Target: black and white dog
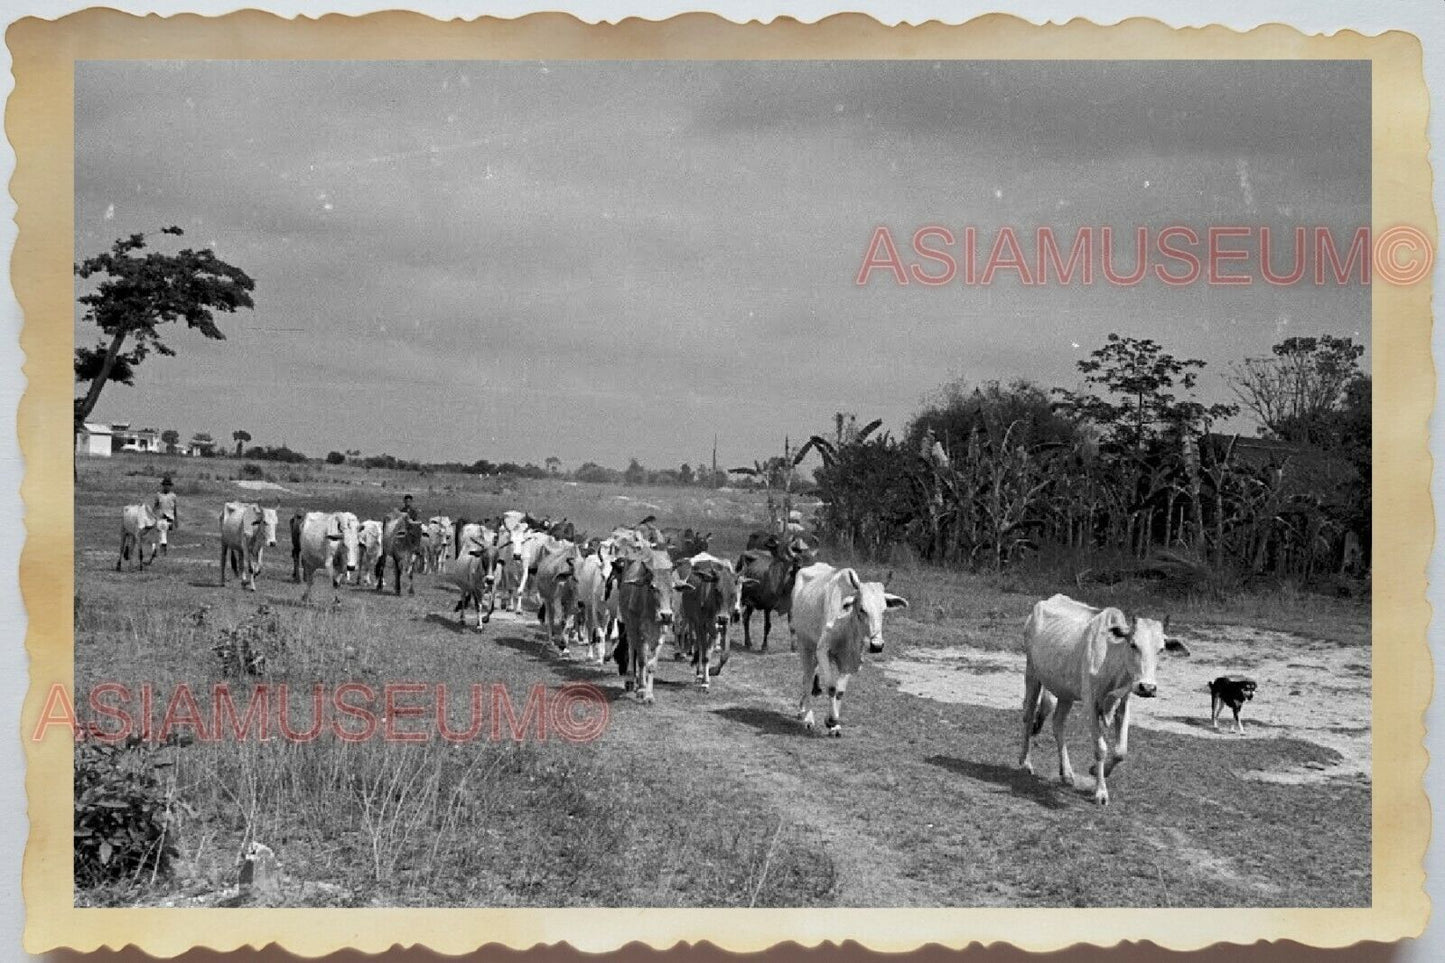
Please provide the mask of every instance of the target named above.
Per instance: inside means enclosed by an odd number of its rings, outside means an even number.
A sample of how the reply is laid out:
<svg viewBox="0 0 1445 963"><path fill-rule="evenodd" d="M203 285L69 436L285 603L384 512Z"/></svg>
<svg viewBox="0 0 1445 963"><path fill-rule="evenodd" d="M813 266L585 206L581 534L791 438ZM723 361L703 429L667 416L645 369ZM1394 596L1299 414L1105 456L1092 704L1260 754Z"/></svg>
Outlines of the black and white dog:
<svg viewBox="0 0 1445 963"><path fill-rule="evenodd" d="M1218 730L1218 716L1223 706L1228 705L1233 713L1236 733L1243 734L1244 730L1240 718L1240 711L1244 703L1253 698L1257 685L1254 680L1239 675L1219 676L1207 685L1211 695L1211 719L1214 729Z"/></svg>

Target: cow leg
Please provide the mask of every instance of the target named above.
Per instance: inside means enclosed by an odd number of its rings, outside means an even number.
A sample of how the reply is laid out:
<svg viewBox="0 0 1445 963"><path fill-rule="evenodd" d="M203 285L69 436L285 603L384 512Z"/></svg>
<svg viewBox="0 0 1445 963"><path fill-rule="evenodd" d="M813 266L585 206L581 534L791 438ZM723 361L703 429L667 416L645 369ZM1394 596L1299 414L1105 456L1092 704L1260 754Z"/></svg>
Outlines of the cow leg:
<svg viewBox="0 0 1445 963"><path fill-rule="evenodd" d="M1106 780L1108 766L1107 762L1109 751L1107 735L1109 721L1103 711L1095 704L1090 711L1091 735L1094 746L1095 761L1093 770L1096 776L1094 802L1100 805L1108 805L1109 798Z"/></svg>
<svg viewBox="0 0 1445 963"><path fill-rule="evenodd" d="M849 675L840 675L827 690L830 701L830 712L825 722L829 736L841 737L841 705L846 689Z"/></svg>
<svg viewBox="0 0 1445 963"><path fill-rule="evenodd" d="M226 570L229 560L230 551L227 545L223 544L221 548L220 569L220 586L224 588L226 584Z"/></svg>
<svg viewBox="0 0 1445 963"><path fill-rule="evenodd" d="M660 637L649 647L644 640L640 653L642 673L642 703L651 705L654 701L653 684L655 676L657 659L660 652L660 645L661 641Z"/></svg>
<svg viewBox="0 0 1445 963"><path fill-rule="evenodd" d="M744 634L744 641L745 649L752 649L752 644L750 634L750 622L753 611L751 606L744 605L741 618Z"/></svg>
<svg viewBox="0 0 1445 963"><path fill-rule="evenodd" d="M817 671L816 652L805 650L800 651L800 657L802 673L801 682L801 694L799 702L798 716L809 731L816 727L812 710L809 704L817 683Z"/></svg>
<svg viewBox="0 0 1445 963"><path fill-rule="evenodd" d="M768 647L768 641L771 625L771 610L765 608L763 612L764 626L762 643L759 651L766 652Z"/></svg>
<svg viewBox="0 0 1445 963"><path fill-rule="evenodd" d="M129 535L124 532L122 534L118 558L115 567L116 572L121 571L123 562L127 556L127 550L129 539Z"/></svg>
<svg viewBox="0 0 1445 963"><path fill-rule="evenodd" d="M304 582L306 587L300 600L304 603L308 603L312 589L312 584L315 572L315 569L307 569L304 574ZM298 580L302 579L298 573Z"/></svg>
<svg viewBox="0 0 1445 963"><path fill-rule="evenodd" d="M414 582L416 558L414 556L408 567L407 575L408 591L408 595L414 595Z"/></svg>
<svg viewBox="0 0 1445 963"><path fill-rule="evenodd" d="M377 561L374 573L376 584L374 590L379 593L384 591L384 579L386 568L386 556L382 555Z"/></svg>
<svg viewBox="0 0 1445 963"><path fill-rule="evenodd" d="M713 631L704 631L701 636L692 638L693 659L696 683L704 690L710 689L710 685L708 672L713 644Z"/></svg>
<svg viewBox="0 0 1445 963"><path fill-rule="evenodd" d="M1041 684L1031 673L1026 673L1025 682L1025 692L1022 711L1022 745L1018 763L1019 767L1032 774L1034 770L1030 757L1033 739L1039 729L1037 717L1043 689Z"/></svg>
<svg viewBox="0 0 1445 963"><path fill-rule="evenodd" d="M301 579L300 550L298 545L292 549L292 559L293 563L292 578L293 583L299 583Z"/></svg>
<svg viewBox="0 0 1445 963"><path fill-rule="evenodd" d="M1060 698L1057 702L1054 713L1053 734L1056 742L1059 764L1059 776L1061 783L1071 786L1075 784L1075 775L1070 764L1065 736L1065 723L1073 705L1073 701Z"/></svg>
<svg viewBox="0 0 1445 963"><path fill-rule="evenodd" d="M614 662L618 665L619 674L625 677L625 691L632 691L633 685L630 675L630 648L627 641L627 633L625 625L619 619L618 624L617 642L614 646L612 655Z"/></svg>
<svg viewBox="0 0 1445 963"><path fill-rule="evenodd" d="M1129 700L1127 695L1121 699L1115 710L1111 725L1113 740L1113 747L1107 758L1104 768L1104 775L1109 775L1118 764L1124 761L1128 751L1129 713Z"/></svg>

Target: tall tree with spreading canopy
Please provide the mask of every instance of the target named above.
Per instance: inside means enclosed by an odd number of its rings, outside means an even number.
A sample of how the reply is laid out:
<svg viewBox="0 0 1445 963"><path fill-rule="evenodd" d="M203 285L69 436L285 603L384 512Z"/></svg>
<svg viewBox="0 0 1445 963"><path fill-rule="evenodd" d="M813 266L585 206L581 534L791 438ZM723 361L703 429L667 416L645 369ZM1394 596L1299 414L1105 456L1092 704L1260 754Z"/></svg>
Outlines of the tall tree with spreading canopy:
<svg viewBox="0 0 1445 963"><path fill-rule="evenodd" d="M1109 334L1106 343L1077 365L1091 391L1075 392L1055 388L1064 409L1100 427L1106 441L1114 450L1139 456L1150 442L1166 435L1197 429L1209 421L1232 416L1239 409L1229 404L1202 405L1188 397L1196 387L1198 370L1206 366L1203 360L1175 358L1153 340Z"/></svg>
<svg viewBox="0 0 1445 963"><path fill-rule="evenodd" d="M96 346L76 348L74 367L76 381L87 386L83 395L75 399L75 419L77 426L91 415L106 384L113 381L133 386L136 367L153 351L169 357L176 353L162 339L160 325L180 321L211 339L223 340L226 336L215 324L215 312L233 313L242 308L253 308L254 282L244 271L218 258L212 251L186 248L172 255L148 249L146 235L137 233L116 240L106 252L86 259L73 267L79 279L102 278L93 290L77 299L86 309L84 320L95 324L102 334ZM180 227L163 227L162 234L183 235Z"/></svg>
<svg viewBox="0 0 1445 963"><path fill-rule="evenodd" d="M232 438L236 443L236 456L241 457L244 444L252 440L251 434L244 429L233 431Z"/></svg>
<svg viewBox="0 0 1445 963"><path fill-rule="evenodd" d="M1290 337L1272 346L1272 357L1247 359L1231 367L1229 385L1242 404L1255 415L1266 432L1277 438L1296 443L1323 444L1331 428L1333 416L1345 406L1347 394L1360 376L1359 361L1365 349L1348 338L1325 335L1320 337Z"/></svg>

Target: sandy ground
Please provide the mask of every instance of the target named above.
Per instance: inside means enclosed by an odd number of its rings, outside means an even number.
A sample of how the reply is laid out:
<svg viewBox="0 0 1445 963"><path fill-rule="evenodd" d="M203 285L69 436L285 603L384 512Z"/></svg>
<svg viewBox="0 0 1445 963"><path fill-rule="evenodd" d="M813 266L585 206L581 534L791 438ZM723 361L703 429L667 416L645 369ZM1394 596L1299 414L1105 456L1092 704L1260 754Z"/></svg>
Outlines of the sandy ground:
<svg viewBox="0 0 1445 963"><path fill-rule="evenodd" d="M1177 636L1191 648L1191 658L1164 657L1159 672L1159 696L1153 700L1135 699L1130 703L1134 726L1208 738L1292 738L1320 745L1340 755L1333 765L1240 773L1244 778L1294 784L1323 782L1334 778L1370 780L1371 665L1369 647L1348 647L1246 626L1214 626L1205 635L1182 629ZM1021 652L986 651L966 646L941 649L916 649L896 654L880 665L904 692L946 703L974 704L992 708L1017 709L1022 700L1024 658ZM1258 682L1256 697L1243 708L1244 737L1232 733L1232 714L1224 707L1217 736L1210 727L1208 681L1225 674L1244 674ZM1052 738L1046 734L1040 746L1052 748Z"/></svg>

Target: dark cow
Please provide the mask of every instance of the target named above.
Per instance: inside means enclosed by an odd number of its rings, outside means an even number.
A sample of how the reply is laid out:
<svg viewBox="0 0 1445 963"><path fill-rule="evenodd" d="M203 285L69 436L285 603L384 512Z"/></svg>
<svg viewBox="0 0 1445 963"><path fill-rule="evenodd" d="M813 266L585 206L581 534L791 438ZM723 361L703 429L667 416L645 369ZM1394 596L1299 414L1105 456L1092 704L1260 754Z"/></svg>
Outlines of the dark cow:
<svg viewBox="0 0 1445 963"><path fill-rule="evenodd" d="M557 647L559 654L567 655L569 636L576 633L579 602L576 566L581 556L576 545L568 541L553 539L543 545L539 555L535 582L540 600L539 621L546 626L549 642Z"/></svg>
<svg viewBox="0 0 1445 963"><path fill-rule="evenodd" d="M562 521L552 525L547 530L549 535L554 539L572 542L576 541L576 532L574 524L564 518Z"/></svg>
<svg viewBox="0 0 1445 963"><path fill-rule="evenodd" d="M707 552L712 534L711 532L703 533L690 528L681 529L673 527L661 529L661 537L670 556L675 562L680 559L689 558Z"/></svg>
<svg viewBox="0 0 1445 963"><path fill-rule="evenodd" d="M662 630L673 622L672 594L681 587L674 583L673 566L667 552L650 547L627 560L619 559L613 572L622 572L615 590L619 595L619 645L625 653L626 690L635 691L637 699L647 705L653 702L653 682Z"/></svg>
<svg viewBox="0 0 1445 963"><path fill-rule="evenodd" d="M424 524L401 511L392 511L386 516L382 528L382 553L376 564L375 575L377 582L376 591L383 591L387 559L391 559L394 567L395 594L400 595L403 568L408 581L408 594L414 595L414 575L416 564L422 551Z"/></svg>
<svg viewBox="0 0 1445 963"><path fill-rule="evenodd" d="M730 647L727 634L729 622L739 619L736 609L737 595L737 579L732 564L725 560L704 556L692 558L690 570L681 592L679 635L685 635L691 644L696 683L703 689L709 688L709 677L719 675L728 660ZM720 642L719 662L715 667L710 664L714 645Z"/></svg>
<svg viewBox="0 0 1445 963"><path fill-rule="evenodd" d="M307 513L303 511L296 511L289 521L289 530L291 538L291 553L293 564L292 580L296 583L301 582L302 526Z"/></svg>
<svg viewBox="0 0 1445 963"><path fill-rule="evenodd" d="M746 546L748 550L762 549L772 552L778 544L778 536L774 533L764 530L756 530L749 535Z"/></svg>
<svg viewBox="0 0 1445 963"><path fill-rule="evenodd" d="M771 550L754 549L745 551L735 566L739 577L745 648L751 648L750 623L752 612L762 610L764 617L764 630L761 651L767 651L772 612L788 616L795 576L800 568L812 563L811 553L801 541L795 541L792 546L781 546L773 536Z"/></svg>

